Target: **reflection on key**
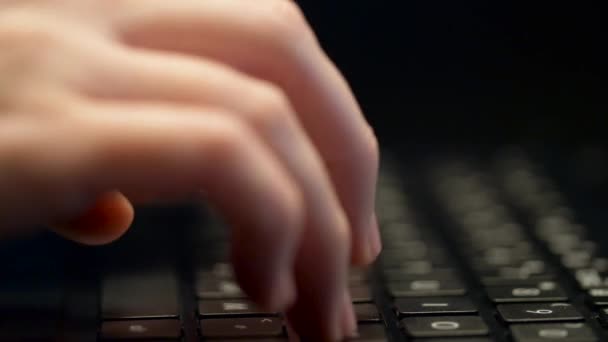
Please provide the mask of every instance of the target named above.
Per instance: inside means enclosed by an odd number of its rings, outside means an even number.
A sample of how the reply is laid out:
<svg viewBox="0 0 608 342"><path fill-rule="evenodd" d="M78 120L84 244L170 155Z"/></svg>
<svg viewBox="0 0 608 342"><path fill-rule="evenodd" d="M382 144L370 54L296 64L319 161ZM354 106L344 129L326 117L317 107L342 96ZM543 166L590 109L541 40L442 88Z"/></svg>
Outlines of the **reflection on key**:
<svg viewBox="0 0 608 342"><path fill-rule="evenodd" d="M149 274L110 275L103 278L102 297L102 315L104 319L154 318L178 317L178 296L176 279L171 273L151 273Z"/></svg>
<svg viewBox="0 0 608 342"><path fill-rule="evenodd" d="M181 329L179 320L169 319L158 319L155 320L114 321L104 322L101 329L101 336L102 340L147 339L178 339L181 335Z"/></svg>

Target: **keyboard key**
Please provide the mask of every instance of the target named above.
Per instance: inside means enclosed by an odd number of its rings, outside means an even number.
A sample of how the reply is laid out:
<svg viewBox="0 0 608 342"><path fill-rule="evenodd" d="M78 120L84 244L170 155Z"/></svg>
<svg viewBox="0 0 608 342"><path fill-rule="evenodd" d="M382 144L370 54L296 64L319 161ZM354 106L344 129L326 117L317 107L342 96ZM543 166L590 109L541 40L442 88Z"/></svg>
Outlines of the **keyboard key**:
<svg viewBox="0 0 608 342"><path fill-rule="evenodd" d="M460 338L454 337L456 338L450 338L442 339L444 338L430 339L416 339L412 341L414 342L494 342L494 340L489 338L472 338L468 337Z"/></svg>
<svg viewBox="0 0 608 342"><path fill-rule="evenodd" d="M534 342L553 341L576 342L595 342L599 340L594 334L591 328L582 323L564 323L560 324L540 324L514 325L510 328L515 342Z"/></svg>
<svg viewBox="0 0 608 342"><path fill-rule="evenodd" d="M608 288L594 288L588 290L588 293L591 298L591 300L595 305L602 306L608 305Z"/></svg>
<svg viewBox="0 0 608 342"><path fill-rule="evenodd" d="M354 309L356 318L358 322L375 322L380 321L380 315L376 305L372 304L367 304L363 303L361 304L354 304Z"/></svg>
<svg viewBox="0 0 608 342"><path fill-rule="evenodd" d="M145 274L111 275L107 276L103 279L102 292L102 304L101 302L102 315L104 319L161 318L174 318L178 316L178 295L176 279L172 274Z"/></svg>
<svg viewBox="0 0 608 342"><path fill-rule="evenodd" d="M143 320L121 321L108 321L102 323L101 332L101 339L104 340L131 339L172 339L177 340L181 335L181 328L179 320L169 319L158 319L156 320Z"/></svg>
<svg viewBox="0 0 608 342"><path fill-rule="evenodd" d="M362 284L358 285L350 286L349 288L353 303L371 303L373 299L372 297L372 293L370 287L367 285Z"/></svg>
<svg viewBox="0 0 608 342"><path fill-rule="evenodd" d="M464 285L453 278L446 278L442 279L438 278L423 278L425 279L411 280L406 280L398 282L390 282L387 284L391 295L395 297L435 296L455 296L464 295L466 292Z"/></svg>
<svg viewBox="0 0 608 342"><path fill-rule="evenodd" d="M546 273L536 273L532 272L527 269L519 267L501 267L496 269L480 272L479 272L482 284L486 286L499 285L533 284L544 281L549 281L555 279L555 274L550 272Z"/></svg>
<svg viewBox="0 0 608 342"><path fill-rule="evenodd" d="M406 332L408 336L416 338L431 337L447 337L470 336L483 336L489 333L487 326L479 316L438 316L436 317L412 317L406 318L401 321L401 326Z"/></svg>
<svg viewBox="0 0 608 342"><path fill-rule="evenodd" d="M445 315L450 314L455 314L476 313L477 310L469 298L465 297L427 297L425 298L399 298L395 300L395 308L400 315L414 315L437 314L441 314Z"/></svg>
<svg viewBox="0 0 608 342"><path fill-rule="evenodd" d="M372 342L383 342L388 341L385 330L384 326L380 324L363 324L358 326L357 336L355 337L348 338L347 341Z"/></svg>
<svg viewBox="0 0 608 342"><path fill-rule="evenodd" d="M550 302L565 301L567 300L567 296L563 289L557 284L551 281L539 282L536 286L509 286L487 287L486 292L491 300L496 303L523 302L536 302L545 301Z"/></svg>
<svg viewBox="0 0 608 342"><path fill-rule="evenodd" d="M199 314L202 316L215 316L238 315L262 315L266 316L273 315L278 315L275 313L269 313L261 310L252 302L248 300L243 300L235 299L233 300L199 300L198 306Z"/></svg>
<svg viewBox="0 0 608 342"><path fill-rule="evenodd" d="M384 276L387 281L397 281L411 279L417 276L429 277L450 278L455 278L457 273L455 269L442 267L440 268L435 268L431 262L423 261L419 261L413 262L404 263L401 268L397 268L385 269L383 272Z"/></svg>
<svg viewBox="0 0 608 342"><path fill-rule="evenodd" d="M211 278L201 279L196 283L196 293L199 298L208 299L244 299L247 297L236 282L232 280L223 280Z"/></svg>
<svg viewBox="0 0 608 342"><path fill-rule="evenodd" d="M283 335L283 326L280 318L274 317L261 317L253 318L249 317L247 318L223 318L201 319L200 326L203 337L212 338L226 338L263 337L277 337Z"/></svg>
<svg viewBox="0 0 608 342"><path fill-rule="evenodd" d="M251 342L288 342L288 338L282 338L279 337L275 338L247 338L246 340L238 338L234 339L214 339L211 341L216 342L246 342L244 341Z"/></svg>
<svg viewBox="0 0 608 342"><path fill-rule="evenodd" d="M529 304L504 304L497 307L501 317L508 323L556 321L569 321L582 320L583 318L579 312L570 303L533 303Z"/></svg>

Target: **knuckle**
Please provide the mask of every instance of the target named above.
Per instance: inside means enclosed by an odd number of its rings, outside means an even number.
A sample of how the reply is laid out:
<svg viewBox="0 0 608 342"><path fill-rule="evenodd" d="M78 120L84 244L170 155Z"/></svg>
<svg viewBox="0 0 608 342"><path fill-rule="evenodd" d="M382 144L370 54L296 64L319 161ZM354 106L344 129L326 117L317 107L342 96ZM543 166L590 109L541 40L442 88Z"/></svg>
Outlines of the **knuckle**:
<svg viewBox="0 0 608 342"><path fill-rule="evenodd" d="M279 39L290 44L295 41L299 41L305 39L309 39L313 37L312 30L308 24L304 14L299 6L294 1L282 0L271 0L273 1L268 1L265 13L265 17L262 22L266 24L273 34Z"/></svg>
<svg viewBox="0 0 608 342"><path fill-rule="evenodd" d="M21 94L29 93L31 88L42 83L52 54L60 49L55 48L59 37L55 31L34 23L38 22L32 15L15 11L16 13L4 14L0 16L0 97L0 106L13 109L23 103Z"/></svg>
<svg viewBox="0 0 608 342"><path fill-rule="evenodd" d="M300 235L300 234L303 229L303 224L305 220L305 212L304 197L302 192L297 186L293 185L286 188L282 202L279 204L284 215L284 226L290 229L284 229L278 226L278 233L283 231L291 237L295 238Z"/></svg>
<svg viewBox="0 0 608 342"><path fill-rule="evenodd" d="M287 95L278 87L270 84L266 84L257 89L252 96L250 112L248 117L252 124L255 128L264 131L268 130L272 131L283 128L292 111Z"/></svg>
<svg viewBox="0 0 608 342"><path fill-rule="evenodd" d="M224 160L227 158L236 158L244 152L247 143L251 140L253 135L247 125L240 120L228 115L224 115L220 125L217 127L216 134L207 137L206 143L209 145L207 150L213 154L214 159L220 160Z"/></svg>

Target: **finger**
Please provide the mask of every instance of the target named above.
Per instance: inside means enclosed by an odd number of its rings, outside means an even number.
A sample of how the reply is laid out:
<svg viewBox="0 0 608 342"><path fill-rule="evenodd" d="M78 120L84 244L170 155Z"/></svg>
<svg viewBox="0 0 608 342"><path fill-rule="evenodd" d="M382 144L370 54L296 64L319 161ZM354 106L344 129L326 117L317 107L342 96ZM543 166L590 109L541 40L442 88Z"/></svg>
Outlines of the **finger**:
<svg viewBox="0 0 608 342"><path fill-rule="evenodd" d="M1 202L11 204L0 208L0 222L19 222L36 212L44 214L51 220L53 213L62 212L64 218L66 209L74 206L75 199L92 198L111 189L134 193L150 190L165 193L189 193L194 189L204 189L210 200L232 224L236 238L234 248L239 257L250 261L248 266L256 270L255 276L260 285L256 288L245 288L249 295L264 306L275 310L282 309L292 301L294 282L291 267L294 257L301 224L301 202L299 190L281 165L250 130L228 115L209 110L191 110L174 107L144 106L98 106L83 105L73 110L86 115L50 125L27 126L19 132L15 130L7 130L0 145L0 164L8 167L0 182ZM252 244L255 248L242 248L242 240Z"/></svg>
<svg viewBox="0 0 608 342"><path fill-rule="evenodd" d="M120 7L117 22L120 37L129 44L140 47L166 50L208 57L219 60L247 73L279 85L287 94L308 133L321 153L352 226L354 247L353 260L361 264L370 263L379 252L379 246L370 243L378 233L372 223L378 156L377 143L345 81L320 48L305 20L293 2L281 0L269 0L253 2L246 0L214 0L204 1L190 0L173 3L157 0L145 2L145 8L137 1L124 1Z"/></svg>
<svg viewBox="0 0 608 342"><path fill-rule="evenodd" d="M133 220L134 214L133 206L125 196L118 192L109 192L101 195L97 198L94 204L83 213L78 216L53 225L53 230L59 234L67 238L83 244L94 245L106 244L115 240L122 236L130 226Z"/></svg>
<svg viewBox="0 0 608 342"><path fill-rule="evenodd" d="M350 243L347 222L340 204L333 191L333 187L321 160L308 137L296 120L294 111L282 91L266 82L260 82L224 66L200 58L196 59L155 53L130 51L120 51L105 60L113 69L103 73L104 83L113 85L109 90L97 90L93 95L116 99L135 101L154 101L177 102L226 108L231 113L250 125L277 155L300 186L305 203L306 211L305 244L315 246L314 250L301 248L301 267L315 270L315 276L304 278L297 286L312 289L310 299L304 296L300 299L306 306L305 311L324 318L325 322L338 322L340 299L345 288ZM256 276L240 271L239 265L249 261L235 258L236 272L246 286L254 286ZM315 301L321 296L327 297L325 301ZM249 268L242 269L256 271Z"/></svg>

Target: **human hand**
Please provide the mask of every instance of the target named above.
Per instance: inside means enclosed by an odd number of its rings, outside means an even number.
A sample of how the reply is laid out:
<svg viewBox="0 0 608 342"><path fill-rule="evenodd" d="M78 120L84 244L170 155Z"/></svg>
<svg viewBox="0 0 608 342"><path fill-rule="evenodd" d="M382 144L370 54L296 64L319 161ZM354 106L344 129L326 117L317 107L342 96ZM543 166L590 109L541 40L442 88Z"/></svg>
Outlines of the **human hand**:
<svg viewBox="0 0 608 342"><path fill-rule="evenodd" d="M237 278L247 294L268 310L286 310L294 330L314 340L337 340L354 329L355 324L347 288L347 273L351 262L362 266L373 261L380 251L380 240L373 212L378 156L377 142L343 77L323 52L297 6L289 0L170 0L0 0L0 235L12 234L32 224L50 224L57 233L85 244L105 244L121 236L134 218L131 202L158 196L175 196L201 189L233 227L232 256Z"/></svg>

